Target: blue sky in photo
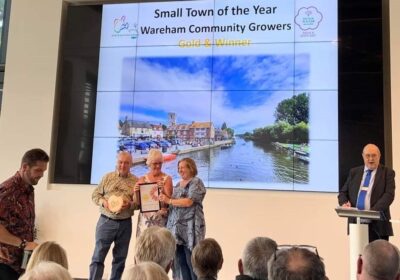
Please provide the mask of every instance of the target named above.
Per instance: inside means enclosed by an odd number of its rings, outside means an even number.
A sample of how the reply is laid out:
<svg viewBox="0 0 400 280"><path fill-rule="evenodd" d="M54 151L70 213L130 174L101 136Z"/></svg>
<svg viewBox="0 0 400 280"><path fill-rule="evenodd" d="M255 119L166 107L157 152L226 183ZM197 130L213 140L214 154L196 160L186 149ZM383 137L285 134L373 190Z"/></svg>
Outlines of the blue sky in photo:
<svg viewBox="0 0 400 280"><path fill-rule="evenodd" d="M208 69L211 74L212 60L212 56L182 57L176 56L178 57L161 57L153 58L155 57L147 58L142 58L138 59L146 63L155 65L159 65L166 69L171 69L175 68L180 69L184 69L188 73L196 73L204 69ZM140 75L138 72L138 76Z"/></svg>
<svg viewBox="0 0 400 280"><path fill-rule="evenodd" d="M141 58L137 59L135 84L137 92L134 92L133 104L121 104L120 109L121 117L132 113L136 120L167 124L168 112L176 112L178 123L189 123L193 121L203 122L211 120L217 128L225 121L239 133L270 125L274 122L274 112L278 103L293 96L295 83L297 87L304 87L308 84L309 74L309 55L280 54L276 55L217 56L213 58L209 56L179 57L161 57Z"/></svg>

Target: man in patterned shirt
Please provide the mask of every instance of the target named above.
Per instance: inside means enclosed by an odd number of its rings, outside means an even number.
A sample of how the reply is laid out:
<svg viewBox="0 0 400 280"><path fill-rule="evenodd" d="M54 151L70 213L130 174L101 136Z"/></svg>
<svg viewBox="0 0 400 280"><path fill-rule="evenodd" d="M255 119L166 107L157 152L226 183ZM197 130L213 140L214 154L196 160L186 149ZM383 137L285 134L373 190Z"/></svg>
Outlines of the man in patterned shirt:
<svg viewBox="0 0 400 280"><path fill-rule="evenodd" d="M98 186L94 191L92 195L92 199L95 204L99 206L101 214L96 227L96 240L95 247L90 266L90 280L97 280L102 279L104 268L104 261L112 243L114 242L112 268L110 280L120 280L123 272L128 251L132 230L132 223L131 218L134 212L134 209L138 209L138 205L134 196L134 186L137 181L137 177L130 173L130 169L132 166L132 157L129 152L123 151L118 153L117 164L117 170L105 175ZM112 208L109 203L110 196L120 196L123 200L123 204L121 209L116 212L111 211Z"/></svg>
<svg viewBox="0 0 400 280"><path fill-rule="evenodd" d="M26 152L22 159L20 168L15 175L0 184L0 280L12 280L17 279L23 271L21 267L22 258L24 250L32 250L38 245L34 241L35 219L34 196L34 190L33 185L36 185L46 170L49 159L47 153L40 149L33 149Z"/></svg>

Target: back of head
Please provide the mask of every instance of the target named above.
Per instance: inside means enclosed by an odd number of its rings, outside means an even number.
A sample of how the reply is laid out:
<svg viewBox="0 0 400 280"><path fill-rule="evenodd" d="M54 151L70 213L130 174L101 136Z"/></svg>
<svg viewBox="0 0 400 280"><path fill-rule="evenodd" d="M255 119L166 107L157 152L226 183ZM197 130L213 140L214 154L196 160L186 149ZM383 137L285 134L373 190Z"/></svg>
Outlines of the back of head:
<svg viewBox="0 0 400 280"><path fill-rule="evenodd" d="M275 256L269 262L269 280L322 280L326 279L325 270L324 264L317 254L314 253L307 249L303 248L293 247L294 248L278 250Z"/></svg>
<svg viewBox="0 0 400 280"><path fill-rule="evenodd" d="M253 278L260 279L268 279L268 266L267 266L269 258L274 254L277 248L277 243L273 240L269 238L265 237L256 237L248 242L243 253L242 259L243 269L243 273Z"/></svg>
<svg viewBox="0 0 400 280"><path fill-rule="evenodd" d="M151 226L143 231L137 240L135 247L135 259L136 263L139 263L147 261L151 261L156 263L163 267L167 272L174 257L176 248L176 243L175 239L172 234L168 229L161 227L155 226Z"/></svg>
<svg viewBox="0 0 400 280"><path fill-rule="evenodd" d="M122 278L124 280L169 280L168 276L162 267L157 264L153 262L142 262L125 271Z"/></svg>
<svg viewBox="0 0 400 280"><path fill-rule="evenodd" d="M64 249L58 244L54 242L48 241L39 245L33 252L28 262L26 270L30 270L34 267L41 262L46 261L54 262L59 264L68 270L68 262L66 253Z"/></svg>
<svg viewBox="0 0 400 280"><path fill-rule="evenodd" d="M65 268L58 264L53 262L39 262L35 267L28 271L22 276L18 279L21 280L72 280L72 279L69 273Z"/></svg>
<svg viewBox="0 0 400 280"><path fill-rule="evenodd" d="M211 238L206 238L198 243L193 250L191 259L194 272L199 277L216 277L219 270L221 269L223 261L223 257L221 248L217 241Z"/></svg>
<svg viewBox="0 0 400 280"><path fill-rule="evenodd" d="M371 279L379 279L390 280L395 279L399 274L399 252L397 248L389 242L385 240L375 240L366 246L362 255L363 265L363 269L362 273L366 274Z"/></svg>
<svg viewBox="0 0 400 280"><path fill-rule="evenodd" d="M30 166L31 166L35 165L37 161L47 162L49 161L49 157L46 152L41 149L37 148L29 150L23 155L21 162L21 167L22 165L22 164L26 164Z"/></svg>

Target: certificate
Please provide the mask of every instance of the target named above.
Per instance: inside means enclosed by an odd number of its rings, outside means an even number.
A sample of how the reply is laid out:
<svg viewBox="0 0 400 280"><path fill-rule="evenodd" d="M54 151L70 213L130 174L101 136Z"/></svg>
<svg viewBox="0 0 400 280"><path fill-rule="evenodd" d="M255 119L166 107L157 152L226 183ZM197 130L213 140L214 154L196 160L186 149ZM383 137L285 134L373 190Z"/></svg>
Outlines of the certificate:
<svg viewBox="0 0 400 280"><path fill-rule="evenodd" d="M141 212L151 212L160 210L159 193L158 183L145 183L143 184L139 184L139 186L140 208Z"/></svg>

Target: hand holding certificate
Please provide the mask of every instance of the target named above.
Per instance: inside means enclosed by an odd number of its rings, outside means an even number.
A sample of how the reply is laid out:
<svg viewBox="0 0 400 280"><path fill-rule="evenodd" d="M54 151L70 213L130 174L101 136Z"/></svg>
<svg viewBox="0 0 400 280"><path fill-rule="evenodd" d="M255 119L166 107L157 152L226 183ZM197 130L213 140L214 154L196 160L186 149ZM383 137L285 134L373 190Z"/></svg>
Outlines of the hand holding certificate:
<svg viewBox="0 0 400 280"><path fill-rule="evenodd" d="M157 183L145 183L143 184L139 184L139 186L140 208L141 212L149 212L158 211L160 210L159 193L159 188Z"/></svg>

